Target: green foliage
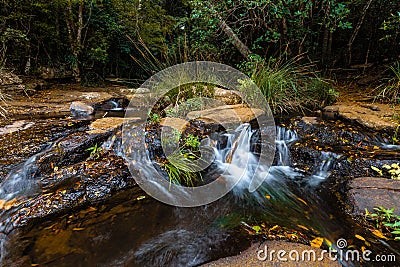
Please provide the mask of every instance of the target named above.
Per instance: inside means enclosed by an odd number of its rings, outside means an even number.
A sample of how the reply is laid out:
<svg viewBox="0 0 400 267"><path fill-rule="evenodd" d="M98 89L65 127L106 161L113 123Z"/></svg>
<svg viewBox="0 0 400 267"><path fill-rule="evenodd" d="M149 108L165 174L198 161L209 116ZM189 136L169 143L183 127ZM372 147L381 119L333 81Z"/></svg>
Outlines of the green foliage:
<svg viewBox="0 0 400 267"><path fill-rule="evenodd" d="M365 217L367 220L371 220L375 223L375 227L388 235L395 240L398 241L400 240L400 216L394 213L394 208L388 209L382 208L384 207L379 206L379 207L374 208L375 213L370 213L366 208Z"/></svg>
<svg viewBox="0 0 400 267"><path fill-rule="evenodd" d="M247 62L242 65L245 71L250 74L251 78L260 89L271 107L273 113L278 114L293 112L302 112L308 108L320 108L333 102L338 95L330 84L317 76L312 70L312 65L305 65L298 64L298 58L284 62L282 58L278 60L272 59L268 61L261 60L253 62ZM245 90L248 85L242 83L240 90Z"/></svg>
<svg viewBox="0 0 400 267"><path fill-rule="evenodd" d="M148 118L150 121L150 122L154 124L158 124L161 120L161 116L158 114L153 112L149 112Z"/></svg>
<svg viewBox="0 0 400 267"><path fill-rule="evenodd" d="M398 12L394 14L392 13L389 18L384 20L380 29L386 32L382 40L396 39L398 34L400 31L400 12Z"/></svg>
<svg viewBox="0 0 400 267"><path fill-rule="evenodd" d="M178 148L172 153L168 156L168 161L162 164L169 177L171 183L179 185L194 187L202 178L201 174L197 170L197 166L194 160L199 159L196 155L190 151L181 149L183 148Z"/></svg>
<svg viewBox="0 0 400 267"><path fill-rule="evenodd" d="M90 151L90 157L97 159L100 157L100 153L102 150L102 148L98 146L97 142L95 145L86 149L86 151Z"/></svg>
<svg viewBox="0 0 400 267"><path fill-rule="evenodd" d="M195 136L191 134L188 134L184 139L184 145L189 148L193 151L197 151L199 148L200 144L199 137Z"/></svg>
<svg viewBox="0 0 400 267"><path fill-rule="evenodd" d="M375 100L379 100L391 103L396 104L400 103L400 61L396 61L393 65L389 66L389 69L394 77L387 79L388 80L384 83L380 85L375 89L378 93L376 97L375 96Z"/></svg>

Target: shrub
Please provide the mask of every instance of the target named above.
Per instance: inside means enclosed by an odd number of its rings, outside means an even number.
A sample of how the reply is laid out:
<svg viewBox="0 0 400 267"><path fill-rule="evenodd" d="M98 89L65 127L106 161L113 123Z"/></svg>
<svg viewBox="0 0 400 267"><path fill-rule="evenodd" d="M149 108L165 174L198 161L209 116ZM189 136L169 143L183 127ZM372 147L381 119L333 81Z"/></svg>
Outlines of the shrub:
<svg viewBox="0 0 400 267"><path fill-rule="evenodd" d="M307 110L320 108L334 102L338 95L330 83L318 77L316 73L312 70L312 64L304 65L298 64L300 58L296 58L285 62L282 59L278 60L267 60L258 59L253 62L242 65L242 69L246 72L260 89L268 102L274 114L278 114L294 112L303 112Z"/></svg>
<svg viewBox="0 0 400 267"><path fill-rule="evenodd" d="M394 76L385 80L387 81L383 83L377 87L376 86L376 91L378 91L378 93L375 98L375 100L379 100L385 102L396 104L400 103L400 62L398 61L391 66L389 68L393 75Z"/></svg>

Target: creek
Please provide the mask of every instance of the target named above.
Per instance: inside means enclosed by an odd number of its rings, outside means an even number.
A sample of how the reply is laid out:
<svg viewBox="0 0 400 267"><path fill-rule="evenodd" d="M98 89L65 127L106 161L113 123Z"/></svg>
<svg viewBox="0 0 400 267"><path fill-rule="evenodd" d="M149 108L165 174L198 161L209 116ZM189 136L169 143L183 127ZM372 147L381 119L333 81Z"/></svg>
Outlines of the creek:
<svg viewBox="0 0 400 267"><path fill-rule="evenodd" d="M202 176L216 176L224 170L223 179L239 181L230 193L213 203L198 208L181 208L169 206L150 197L138 187L128 170L123 156L121 130L117 129L111 132L93 133L88 130L89 121L81 121L68 118L39 118L16 121L0 129L1 155L1 175L0 196L2 208L0 212L0 260L3 266L23 266L35 264L47 266L196 266L223 257L236 254L250 246L252 241L260 240L261 236L253 236L242 230L243 226L264 223L303 231L308 238L323 237L332 242L334 249L336 240L344 238L360 249L365 243L353 237L356 233L360 234L369 242L374 253L394 253L399 255L399 244L376 238L348 213L340 196L347 177L367 176L369 167L376 162L391 162L399 159L398 147L390 144L387 136L373 133L354 125L339 121L323 121L317 126L306 123L296 118L280 122L276 129L276 152L273 166L269 168L257 167L259 146L263 145L258 136L260 129L252 129L249 124L242 125L232 133L218 133L213 144L214 168ZM253 175L266 179L254 193L247 191ZM102 147L99 157L92 156L87 148L97 144ZM359 266L358 262L341 261L344 266ZM141 159L137 157L139 167Z"/></svg>

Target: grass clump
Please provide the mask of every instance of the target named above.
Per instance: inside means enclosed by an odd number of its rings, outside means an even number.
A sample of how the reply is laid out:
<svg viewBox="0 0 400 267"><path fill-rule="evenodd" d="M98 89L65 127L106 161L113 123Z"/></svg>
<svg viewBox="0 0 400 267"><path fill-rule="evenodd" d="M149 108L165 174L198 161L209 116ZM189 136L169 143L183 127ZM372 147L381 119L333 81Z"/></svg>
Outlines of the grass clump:
<svg viewBox="0 0 400 267"><path fill-rule="evenodd" d="M170 183L172 183L185 186L194 187L198 182L202 180L202 176L198 170L198 166L195 162L199 157L192 152L187 150L183 150L182 148L178 148L168 156L168 160L162 164L165 170L168 175Z"/></svg>
<svg viewBox="0 0 400 267"><path fill-rule="evenodd" d="M375 100L379 100L383 102L386 102L394 104L399 104L400 102L400 61L396 61L393 65L389 66L389 70L390 70L392 74L392 78L387 78L385 82L378 86L375 90L378 92L375 98Z"/></svg>
<svg viewBox="0 0 400 267"><path fill-rule="evenodd" d="M318 77L317 73L312 70L313 64L299 64L300 58L296 58L285 62L283 59L275 60L264 60L260 59L245 65L245 70L257 86L258 86L268 102L274 114L280 114L294 112L302 112L309 110L317 109L334 102L338 95L330 83Z"/></svg>
<svg viewBox="0 0 400 267"><path fill-rule="evenodd" d="M392 239L398 241L400 240L400 216L394 213L394 208L387 209L380 206L374 208L374 212L370 213L366 208L365 217L367 221L373 221L374 225L380 232L377 233L377 236L382 237L380 233L384 234L384 237Z"/></svg>

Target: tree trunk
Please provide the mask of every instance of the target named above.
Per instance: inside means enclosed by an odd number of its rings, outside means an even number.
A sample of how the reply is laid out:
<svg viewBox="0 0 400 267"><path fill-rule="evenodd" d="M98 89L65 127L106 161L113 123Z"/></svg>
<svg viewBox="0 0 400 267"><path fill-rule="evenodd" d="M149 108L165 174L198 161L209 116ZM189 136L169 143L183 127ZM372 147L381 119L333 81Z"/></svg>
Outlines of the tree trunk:
<svg viewBox="0 0 400 267"><path fill-rule="evenodd" d="M80 53L82 46L82 31L84 27L83 20L84 0L80 0L78 8L78 22L75 24L73 20L74 15L73 10L72 2L73 1L69 0L66 7L65 15L65 19L67 27L68 36L70 44L71 51L74 58L74 61L71 66L72 70L73 76L76 82L80 83L81 81L80 60L79 62Z"/></svg>
<svg viewBox="0 0 400 267"><path fill-rule="evenodd" d="M329 19L330 12L331 10L331 5L329 0L327 3L326 13L325 11L324 26L323 40L322 47L322 63L324 63L325 64L327 60L328 49L329 41L329 31L330 31L326 24L327 24L327 19Z"/></svg>
<svg viewBox="0 0 400 267"><path fill-rule="evenodd" d="M229 26L222 18L219 14L215 15L217 16L219 23L219 25L223 32L230 38L231 42L238 50L241 54L242 56L248 60L250 59L250 55L252 54L252 51L243 43Z"/></svg>
<svg viewBox="0 0 400 267"><path fill-rule="evenodd" d="M352 51L352 45L356 38L362 25L365 18L366 13L370 6L372 2L372 0L369 0L364 6L362 15L359 20L352 34L351 38L350 38L347 47L348 45L348 62L349 66L351 64L352 56L351 49Z"/></svg>

